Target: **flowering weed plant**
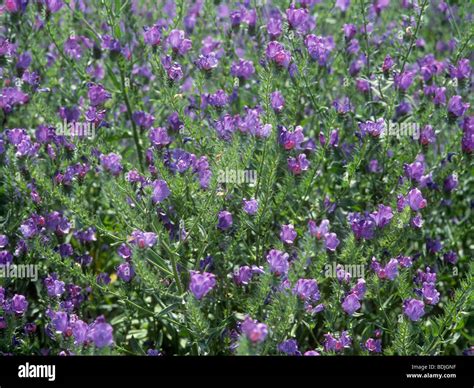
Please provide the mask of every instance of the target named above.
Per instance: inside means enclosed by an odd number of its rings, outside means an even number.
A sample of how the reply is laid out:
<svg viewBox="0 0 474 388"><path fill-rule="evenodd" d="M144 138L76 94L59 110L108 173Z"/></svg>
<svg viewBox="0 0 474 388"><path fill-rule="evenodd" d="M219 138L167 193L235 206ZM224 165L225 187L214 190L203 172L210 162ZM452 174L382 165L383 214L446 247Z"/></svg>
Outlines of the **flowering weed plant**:
<svg viewBox="0 0 474 388"><path fill-rule="evenodd" d="M301 0L289 1L131 0L7 0L0 7L0 353L20 355L456 355L473 353L473 169L474 127L471 60L473 8L471 2L435 0Z"/></svg>

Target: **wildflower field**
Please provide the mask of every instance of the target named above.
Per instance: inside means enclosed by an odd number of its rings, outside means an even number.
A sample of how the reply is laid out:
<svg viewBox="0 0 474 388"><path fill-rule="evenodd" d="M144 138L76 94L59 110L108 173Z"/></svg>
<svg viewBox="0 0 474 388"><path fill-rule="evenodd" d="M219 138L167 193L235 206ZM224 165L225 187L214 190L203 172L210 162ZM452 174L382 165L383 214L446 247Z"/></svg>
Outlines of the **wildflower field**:
<svg viewBox="0 0 474 388"><path fill-rule="evenodd" d="M0 355L474 355L473 279L474 127L472 84L473 2L460 0L244 0L240 2L212 0L4 0L0 12Z"/></svg>

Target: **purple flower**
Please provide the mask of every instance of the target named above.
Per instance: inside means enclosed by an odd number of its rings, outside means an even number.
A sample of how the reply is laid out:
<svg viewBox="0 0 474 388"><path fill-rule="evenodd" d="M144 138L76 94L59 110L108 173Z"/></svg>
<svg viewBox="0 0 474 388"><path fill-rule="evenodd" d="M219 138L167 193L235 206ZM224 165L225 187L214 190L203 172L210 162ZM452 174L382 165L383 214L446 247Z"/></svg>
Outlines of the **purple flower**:
<svg viewBox="0 0 474 388"><path fill-rule="evenodd" d="M55 274L53 274L44 279L44 283L47 290L48 296L53 297L60 297L65 291L65 284L64 282L59 280Z"/></svg>
<svg viewBox="0 0 474 388"><path fill-rule="evenodd" d="M250 61L240 58L238 62L233 62L231 68L231 75L235 77L238 77L243 79L247 79L251 77L255 72L255 69L252 61Z"/></svg>
<svg viewBox="0 0 474 388"><path fill-rule="evenodd" d="M457 263L458 257L457 253L453 251L448 251L443 255L444 261L448 263L453 265Z"/></svg>
<svg viewBox="0 0 474 388"><path fill-rule="evenodd" d="M144 42L148 45L155 46L160 44L161 40L161 29L162 28L157 25L155 25L150 28L151 27L146 27L143 36L144 34Z"/></svg>
<svg viewBox="0 0 474 388"><path fill-rule="evenodd" d="M344 96L333 101L333 106L338 114L343 115L353 110L353 107L349 98L350 97Z"/></svg>
<svg viewBox="0 0 474 388"><path fill-rule="evenodd" d="M307 351L302 355L307 356L320 356L320 353L314 350L310 350L308 351Z"/></svg>
<svg viewBox="0 0 474 388"><path fill-rule="evenodd" d="M389 224L392 218L393 218L393 214L391 209L390 206L386 206L382 204L378 206L378 211L373 212L370 216L375 223L377 227L382 228Z"/></svg>
<svg viewBox="0 0 474 388"><path fill-rule="evenodd" d="M89 87L88 91L88 95L90 102L93 107L100 105L101 105L106 101L111 98L111 94L108 92L106 90L102 85L98 84L91 84Z"/></svg>
<svg viewBox="0 0 474 388"><path fill-rule="evenodd" d="M377 339L369 338L367 340L363 346L368 352L373 353L381 353L382 349L381 348L382 342L381 344L381 339Z"/></svg>
<svg viewBox="0 0 474 388"><path fill-rule="evenodd" d="M406 199L408 203L408 204L413 211L418 211L426 207L427 203L426 199L424 199L420 191L416 188L411 190L410 191L407 195Z"/></svg>
<svg viewBox="0 0 474 388"><path fill-rule="evenodd" d="M54 328L56 333L58 333L65 334L69 327L69 318L67 313L63 311L59 311L57 312L53 312L52 320L51 321L52 325Z"/></svg>
<svg viewBox="0 0 474 388"><path fill-rule="evenodd" d="M77 345L81 345L85 342L87 341L88 337L89 327L84 321L80 320L77 320L71 324L72 334L74 338L74 344Z"/></svg>
<svg viewBox="0 0 474 388"><path fill-rule="evenodd" d="M1 251L0 252L0 266L9 265L7 264L12 264L13 260L13 256L9 251L5 250Z"/></svg>
<svg viewBox="0 0 474 388"><path fill-rule="evenodd" d="M111 325L107 323L103 322L98 322L93 324L89 331L88 336L94 343L96 347L101 348L113 345L113 329Z"/></svg>
<svg viewBox="0 0 474 388"><path fill-rule="evenodd" d="M296 9L292 3L286 11L287 20L290 27L299 33L303 35L307 33L311 26L310 21L310 17L307 8L300 8Z"/></svg>
<svg viewBox="0 0 474 388"><path fill-rule="evenodd" d="M293 243L297 236L297 232L295 230L293 224L288 224L290 225L282 225L281 231L280 234L280 240L287 244L293 244Z"/></svg>
<svg viewBox="0 0 474 388"><path fill-rule="evenodd" d="M285 150L290 150L295 148L300 150L301 144L304 140L303 128L300 126L296 126L293 131L289 131L284 127L280 125L279 143L282 144Z"/></svg>
<svg viewBox="0 0 474 388"><path fill-rule="evenodd" d="M15 88L11 87L6 87L0 91L0 107L4 112L9 113L13 110L14 106L18 105L22 105L26 104L29 100L29 96L21 91Z"/></svg>
<svg viewBox="0 0 474 388"><path fill-rule="evenodd" d="M359 123L358 125L362 136L365 136L367 133L374 137L378 137L384 133L385 131L385 126L386 128L385 122L383 118L381 118L376 121L370 121L370 120L363 123Z"/></svg>
<svg viewBox="0 0 474 388"><path fill-rule="evenodd" d="M300 298L305 301L312 302L317 302L320 298L320 294L319 290L318 285L315 279L299 279L296 283L293 289L293 293L297 295Z"/></svg>
<svg viewBox="0 0 474 388"><path fill-rule="evenodd" d="M216 279L215 275L210 273L206 272L201 273L197 271L190 271L190 278L189 289L199 301L201 299L205 296L216 286Z"/></svg>
<svg viewBox="0 0 474 388"><path fill-rule="evenodd" d="M327 250L334 252L336 249L340 242L338 238L337 237L336 233L326 233L328 234L324 235L324 245Z"/></svg>
<svg viewBox="0 0 474 388"><path fill-rule="evenodd" d="M343 27L343 31L346 41L349 41L353 39L357 32L357 29L355 25L353 24L344 24Z"/></svg>
<svg viewBox="0 0 474 388"><path fill-rule="evenodd" d="M352 341L347 331L343 331L340 336L339 339L335 338L332 334L329 333L324 335L325 338L324 343L324 349L327 351L331 351L340 352L347 348L350 348Z"/></svg>
<svg viewBox="0 0 474 388"><path fill-rule="evenodd" d="M289 264L288 260L289 256L287 253L274 249L273 249L268 252L266 259L270 266L270 271L278 276L283 275L287 273L289 268Z"/></svg>
<svg viewBox="0 0 474 388"><path fill-rule="evenodd" d="M253 198L246 200L244 197L243 202L243 208L244 212L250 215L254 215L257 213L259 204L257 200Z"/></svg>
<svg viewBox="0 0 474 388"><path fill-rule="evenodd" d="M171 140L165 128L159 127L155 128L152 128L149 133L149 138L151 143L155 146L159 148L168 145L171 141Z"/></svg>
<svg viewBox="0 0 474 388"><path fill-rule="evenodd" d="M249 283L252 278L254 274L263 274L264 272L263 268L253 265L255 266L250 267L248 266L244 266L240 267L234 271L233 275L233 279L236 284L239 285L245 285L249 284Z"/></svg>
<svg viewBox="0 0 474 388"><path fill-rule="evenodd" d="M121 279L126 282L130 282L133 278L135 276L135 272L131 264L127 262L120 264L117 268L117 276Z"/></svg>
<svg viewBox="0 0 474 388"><path fill-rule="evenodd" d="M62 8L64 4L63 0L45 0L44 2L48 11L52 13L56 13L57 12Z"/></svg>
<svg viewBox="0 0 474 388"><path fill-rule="evenodd" d="M394 62L390 55L387 55L384 60L382 67L382 71L385 73L389 71L392 67L394 64Z"/></svg>
<svg viewBox="0 0 474 388"><path fill-rule="evenodd" d="M350 6L351 2L351 0L336 0L335 7L339 8L342 12L346 12Z"/></svg>
<svg viewBox="0 0 474 388"><path fill-rule="evenodd" d="M456 78L460 80L467 79L470 77L471 72L471 68L469 59L465 58L459 60L457 65L456 67L452 65L449 66L449 71L451 78Z"/></svg>
<svg viewBox="0 0 474 388"><path fill-rule="evenodd" d="M242 332L251 342L256 343L262 343L266 338L268 334L268 330L267 325L264 324L250 318L251 317L246 317L241 324L240 328Z"/></svg>
<svg viewBox="0 0 474 388"><path fill-rule="evenodd" d="M362 279L358 279L356 285L352 288L351 293L355 294L357 296L359 300L362 300L364 297L367 289L365 280L361 278Z"/></svg>
<svg viewBox="0 0 474 388"><path fill-rule="evenodd" d="M369 217L363 215L359 213L349 213L347 217L348 221L355 236L358 240L362 238L368 240L372 239L374 236L375 222Z"/></svg>
<svg viewBox="0 0 474 388"><path fill-rule="evenodd" d="M311 235L319 240L329 233L329 220L325 219L323 220L322 220L319 227L316 225L315 221L311 220L308 223L308 227Z"/></svg>
<svg viewBox="0 0 474 388"><path fill-rule="evenodd" d="M284 49L283 45L280 42L272 41L268 43L266 50L266 56L268 60L275 62L279 66L284 68L288 68L291 60L291 55L288 51Z"/></svg>
<svg viewBox="0 0 474 388"><path fill-rule="evenodd" d="M334 50L335 46L333 38L331 36L327 37L310 34L305 38L304 43L312 59L316 60L320 66L326 66L328 63L330 53Z"/></svg>
<svg viewBox="0 0 474 388"><path fill-rule="evenodd" d="M16 294L12 297L11 302L11 308L13 312L19 315L21 315L25 313L28 307L28 302L25 297L25 296L17 294Z"/></svg>
<svg viewBox="0 0 474 388"><path fill-rule="evenodd" d="M218 64L218 60L216 57L215 53L211 52L210 54L206 55L200 55L197 61L196 62L197 67L201 70L206 71L210 71L215 68L216 68Z"/></svg>
<svg viewBox="0 0 474 388"><path fill-rule="evenodd" d="M139 230L134 230L136 231L133 231L130 237L130 242L138 246L138 248L143 249L148 247L150 248L154 246L156 244L157 240L157 236L155 233L151 232L143 232Z"/></svg>
<svg viewBox="0 0 474 388"><path fill-rule="evenodd" d="M372 259L371 267L375 272L380 279L384 279L393 280L398 276L398 260L393 258L383 267L376 259L374 256Z"/></svg>
<svg viewBox="0 0 474 388"><path fill-rule="evenodd" d="M171 193L167 184L166 181L162 180L157 180L152 183L153 189L152 197L152 201L154 204L159 203L160 203L170 195Z"/></svg>
<svg viewBox="0 0 474 388"><path fill-rule="evenodd" d="M8 237L5 235L0 235L0 248L4 248L8 245L9 241Z"/></svg>
<svg viewBox="0 0 474 388"><path fill-rule="evenodd" d="M453 191L458 185L459 184L457 175L455 174L450 174L444 181L443 186L444 190L449 193Z"/></svg>
<svg viewBox="0 0 474 388"><path fill-rule="evenodd" d="M424 307L425 307L424 302L416 299L408 299L403 302L403 306L404 314L410 318L410 320L415 321L419 321L421 317L425 314Z"/></svg>
<svg viewBox="0 0 474 388"><path fill-rule="evenodd" d="M267 31L272 41L279 37L282 33L282 22L281 18L278 13L274 16L273 16L268 20L267 25Z"/></svg>
<svg viewBox="0 0 474 388"><path fill-rule="evenodd" d="M231 213L227 211L220 211L218 215L218 222L217 227L222 230L225 231L231 228L233 223L233 219Z"/></svg>
<svg viewBox="0 0 474 388"><path fill-rule="evenodd" d="M421 145L426 145L434 143L436 140L436 136L433 127L429 125L426 125L420 132L420 138L419 140Z"/></svg>
<svg viewBox="0 0 474 388"><path fill-rule="evenodd" d="M291 157L288 158L288 166L290 170L293 174L298 175L300 174L304 171L308 170L310 163L307 159L305 153L300 153L297 158Z"/></svg>
<svg viewBox="0 0 474 388"><path fill-rule="evenodd" d="M172 30L169 35L167 41L172 50L176 53L180 55L184 55L192 48L192 44L191 40L185 38L185 32L181 30Z"/></svg>
<svg viewBox="0 0 474 388"><path fill-rule="evenodd" d="M286 354L289 355L295 356L296 355L301 355L301 353L298 349L298 344L296 340L294 339L290 339L284 341L278 345L278 351Z"/></svg>
<svg viewBox="0 0 474 388"><path fill-rule="evenodd" d="M402 73L395 75L394 79L395 87L403 91L406 91L412 84L415 73L410 71L406 71Z"/></svg>
<svg viewBox="0 0 474 388"><path fill-rule="evenodd" d="M155 118L152 114L142 111L136 111L132 114L132 118L135 123L141 127L145 129L148 129L152 127L155 120Z"/></svg>
<svg viewBox="0 0 474 388"><path fill-rule="evenodd" d="M114 153L110 153L107 155L103 154L100 156L100 160L102 167L103 165L104 170L108 171L113 174L111 175L117 176L120 174L123 169L122 165L121 164L121 159L122 159L121 155Z"/></svg>
<svg viewBox="0 0 474 388"><path fill-rule="evenodd" d="M453 116L458 117L460 117L464 115L467 110L470 106L470 104L468 103L463 103L462 101L462 97L458 95L456 95L450 98L448 105L448 113Z"/></svg>
<svg viewBox="0 0 474 388"><path fill-rule="evenodd" d="M356 311L360 309L361 305L359 301L359 297L354 293L349 293L344 299L342 303L342 307L345 312L350 315L353 315Z"/></svg>
<svg viewBox="0 0 474 388"><path fill-rule="evenodd" d="M423 284L422 291L422 295L425 303L430 305L434 305L438 303L440 294L436 289L434 283L430 282L424 282Z"/></svg>
<svg viewBox="0 0 474 388"><path fill-rule="evenodd" d="M270 103L272 108L275 112L279 113L283 110L285 103L284 97L283 96L280 91L276 91L270 94Z"/></svg>

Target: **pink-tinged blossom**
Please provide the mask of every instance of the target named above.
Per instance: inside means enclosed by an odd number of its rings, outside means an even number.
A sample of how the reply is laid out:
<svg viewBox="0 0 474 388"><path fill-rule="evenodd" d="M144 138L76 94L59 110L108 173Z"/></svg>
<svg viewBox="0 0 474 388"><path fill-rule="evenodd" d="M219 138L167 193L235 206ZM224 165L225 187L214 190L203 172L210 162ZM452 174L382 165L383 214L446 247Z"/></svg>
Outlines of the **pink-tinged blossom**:
<svg viewBox="0 0 474 388"><path fill-rule="evenodd" d="M398 260L393 258L383 267L374 256L372 259L371 267L380 279L387 279L393 281L398 275Z"/></svg>
<svg viewBox="0 0 474 388"><path fill-rule="evenodd" d="M300 153L297 158L291 157L288 158L288 166L290 170L293 174L298 175L305 171L309 169L310 162L307 159L305 153Z"/></svg>
<svg viewBox="0 0 474 388"><path fill-rule="evenodd" d="M157 236L155 233L151 232L143 232L139 230L134 230L136 231L133 231L129 239L130 243L135 244L138 248L142 249L149 248L153 247L156 244L157 240Z"/></svg>
<svg viewBox="0 0 474 388"><path fill-rule="evenodd" d="M341 352L345 349L351 348L352 341L347 331L342 331L339 338L336 337L329 333L324 335L325 338L324 343L324 347L325 351Z"/></svg>
<svg viewBox="0 0 474 388"><path fill-rule="evenodd" d="M408 204L413 211L418 211L426 207L427 205L427 201L423 197L419 189L416 188L411 190L410 191L407 195L406 199Z"/></svg>
<svg viewBox="0 0 474 388"><path fill-rule="evenodd" d="M247 316L241 324L240 328L243 334L253 343L262 343L266 338L268 334L268 329L266 325L255 320Z"/></svg>
<svg viewBox="0 0 474 388"><path fill-rule="evenodd" d="M291 60L291 55L289 51L287 51L281 43L274 41L268 43L266 50L266 56L268 60L275 62L279 66L284 68L288 68Z"/></svg>

